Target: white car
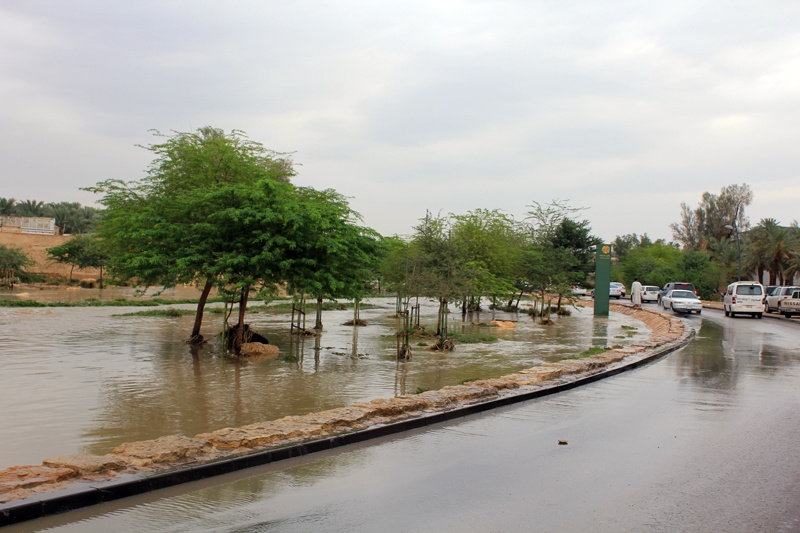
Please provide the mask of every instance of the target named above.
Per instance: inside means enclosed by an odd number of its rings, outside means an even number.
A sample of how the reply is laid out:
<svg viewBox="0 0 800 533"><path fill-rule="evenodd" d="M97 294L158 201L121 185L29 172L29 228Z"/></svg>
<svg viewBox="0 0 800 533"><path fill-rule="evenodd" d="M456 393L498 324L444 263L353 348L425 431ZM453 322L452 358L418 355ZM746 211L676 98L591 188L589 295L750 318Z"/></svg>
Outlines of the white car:
<svg viewBox="0 0 800 533"><path fill-rule="evenodd" d="M619 299L625 296L625 292L626 288L624 284L617 282L610 282L609 287L609 294L610 298L614 298ZM593 299L595 295L595 288L589 293Z"/></svg>
<svg viewBox="0 0 800 533"><path fill-rule="evenodd" d="M800 287L794 286L783 286L774 288L772 292L768 293L765 301L766 305L766 312L777 312L779 308L779 302L782 300L790 297L794 291L800 289Z"/></svg>
<svg viewBox="0 0 800 533"><path fill-rule="evenodd" d="M726 292L723 298L723 304L725 316L733 317L737 314L749 314L755 318L761 319L765 308L765 292L763 287L760 283L748 281L746 282L735 282L728 285Z"/></svg>
<svg viewBox="0 0 800 533"><path fill-rule="evenodd" d="M584 296L588 294L588 293L587 289L577 285L572 285L571 290L572 294L578 296Z"/></svg>
<svg viewBox="0 0 800 533"><path fill-rule="evenodd" d="M641 295L642 302L658 302L658 295L661 289L657 286L643 285Z"/></svg>
<svg viewBox="0 0 800 533"><path fill-rule="evenodd" d="M702 308L702 304L699 298L692 291L684 290L672 290L661 297L661 304L664 309L670 309L675 312L686 313L696 312L697 314L701 314Z"/></svg>

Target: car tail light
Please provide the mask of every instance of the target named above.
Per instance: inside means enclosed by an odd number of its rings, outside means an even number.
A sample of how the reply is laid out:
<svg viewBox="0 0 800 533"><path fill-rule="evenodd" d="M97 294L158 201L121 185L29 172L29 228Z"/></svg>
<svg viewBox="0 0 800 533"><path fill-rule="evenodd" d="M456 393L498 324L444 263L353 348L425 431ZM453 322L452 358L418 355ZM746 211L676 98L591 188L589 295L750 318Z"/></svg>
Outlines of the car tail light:
<svg viewBox="0 0 800 533"><path fill-rule="evenodd" d="M731 303L734 304L736 304L736 297L734 294L731 299Z"/></svg>

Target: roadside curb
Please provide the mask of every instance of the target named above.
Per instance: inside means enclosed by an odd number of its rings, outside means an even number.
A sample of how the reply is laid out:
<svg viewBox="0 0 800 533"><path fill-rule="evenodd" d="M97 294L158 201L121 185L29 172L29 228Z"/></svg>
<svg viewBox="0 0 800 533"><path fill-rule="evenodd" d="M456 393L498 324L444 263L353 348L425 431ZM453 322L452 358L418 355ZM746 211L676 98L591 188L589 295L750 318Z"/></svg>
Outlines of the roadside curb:
<svg viewBox="0 0 800 533"><path fill-rule="evenodd" d="M539 384L504 390L496 397L440 411L418 414L405 419L374 425L366 428L240 455L235 455L205 462L180 465L173 468L154 472L140 472L121 475L111 480L97 482L76 481L65 488L42 493L0 505L0 526L8 525L90 506L177 485L310 454L447 422L456 419L562 392L643 366L685 346L695 334L694 329L685 325L679 338L626 357L620 361L577 374L566 374Z"/></svg>

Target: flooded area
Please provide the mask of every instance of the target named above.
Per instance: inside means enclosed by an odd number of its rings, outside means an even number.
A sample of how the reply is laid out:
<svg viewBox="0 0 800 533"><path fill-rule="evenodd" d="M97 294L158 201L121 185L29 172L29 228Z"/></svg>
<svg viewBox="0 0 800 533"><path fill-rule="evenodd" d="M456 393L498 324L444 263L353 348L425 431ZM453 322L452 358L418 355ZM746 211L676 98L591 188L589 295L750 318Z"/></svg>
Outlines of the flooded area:
<svg viewBox="0 0 800 533"><path fill-rule="evenodd" d="M249 324L282 350L276 359L239 360L225 356L214 340L193 353L185 342L194 316L167 317L119 316L149 307L84 307L0 308L0 362L2 369L0 424L3 429L0 468L23 464L37 464L47 457L85 453L103 455L119 444L177 434L191 436L211 430L324 410L367 400L430 390L475 379L502 376L540 363L570 357L594 345L624 345L650 337L648 328L638 321L617 314L608 319L593 319L591 309L572 309L572 316L555 318L555 325L541 326L526 315L495 312L450 315L450 330L488 333L499 337L494 343L459 344L452 353L433 352L415 344L431 344L429 339L413 339L411 361L397 361L393 297L367 301L373 307L360 311L368 326L356 327L341 325L353 317L350 309L323 312L324 333L317 337L290 336L290 312L260 312L247 315ZM37 295L51 301L130 298L132 289L67 291L50 289ZM213 340L222 327L223 314L206 313L202 334ZM423 301L420 323L432 330L435 322L436 303ZM517 321L515 329L482 327L493 319ZM191 289L188 294L166 293L159 298L191 298ZM194 309L190 303L172 307Z"/></svg>
<svg viewBox="0 0 800 533"><path fill-rule="evenodd" d="M797 531L800 526L800 455L795 451L800 434L800 353L796 350L800 327L776 320L727 319L719 311L686 318L698 333L688 346L642 368L561 393L406 433L226 475L15 526L10 531L226 531L530 531Z"/></svg>

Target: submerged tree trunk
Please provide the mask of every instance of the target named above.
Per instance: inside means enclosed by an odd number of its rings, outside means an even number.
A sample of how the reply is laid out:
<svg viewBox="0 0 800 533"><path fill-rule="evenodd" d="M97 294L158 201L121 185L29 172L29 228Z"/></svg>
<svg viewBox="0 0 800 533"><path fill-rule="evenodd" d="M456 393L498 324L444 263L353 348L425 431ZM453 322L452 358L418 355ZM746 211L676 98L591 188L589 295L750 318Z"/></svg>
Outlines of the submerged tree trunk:
<svg viewBox="0 0 800 533"><path fill-rule="evenodd" d="M315 324L314 329L320 331L323 329L322 318L322 314L323 298L320 294L317 297L317 307Z"/></svg>
<svg viewBox="0 0 800 533"><path fill-rule="evenodd" d="M213 286L213 278L208 278L201 293L197 306L195 320L190 338L190 342L202 341L202 337L200 334L204 310L208 297Z"/></svg>
<svg viewBox="0 0 800 533"><path fill-rule="evenodd" d="M249 285L242 288L239 306L238 319L236 334L234 341L233 351L238 356L241 352L241 346L244 341L245 327L244 320L249 294Z"/></svg>

